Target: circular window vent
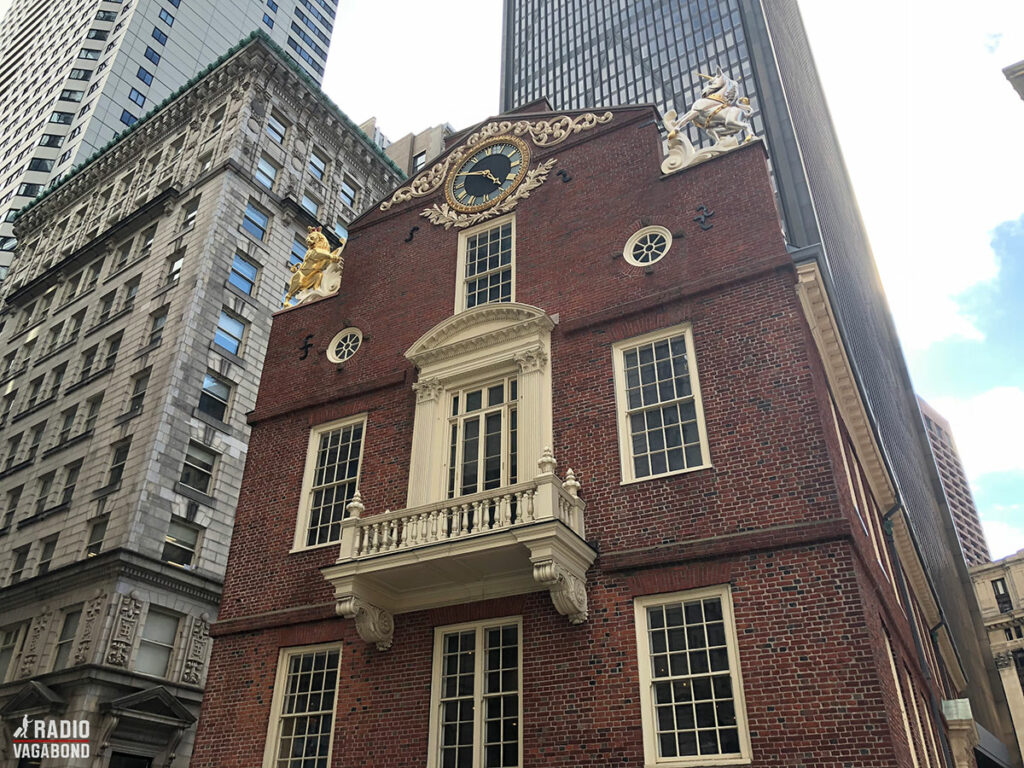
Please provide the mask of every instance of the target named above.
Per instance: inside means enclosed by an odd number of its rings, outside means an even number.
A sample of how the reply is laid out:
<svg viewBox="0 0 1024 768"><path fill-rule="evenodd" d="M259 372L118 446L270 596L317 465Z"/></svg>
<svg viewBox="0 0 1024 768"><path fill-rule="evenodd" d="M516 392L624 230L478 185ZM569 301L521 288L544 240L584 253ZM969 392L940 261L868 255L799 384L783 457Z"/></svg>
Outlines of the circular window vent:
<svg viewBox="0 0 1024 768"><path fill-rule="evenodd" d="M362 341L362 335L361 331L355 328L346 328L333 337L328 346L327 353L328 359L335 363L342 363L348 360L357 352L361 345Z"/></svg>
<svg viewBox="0 0 1024 768"><path fill-rule="evenodd" d="M628 239L623 250L623 255L628 263L638 266L648 266L659 261L665 256L672 244L672 235L665 227L655 226L649 226L639 230Z"/></svg>

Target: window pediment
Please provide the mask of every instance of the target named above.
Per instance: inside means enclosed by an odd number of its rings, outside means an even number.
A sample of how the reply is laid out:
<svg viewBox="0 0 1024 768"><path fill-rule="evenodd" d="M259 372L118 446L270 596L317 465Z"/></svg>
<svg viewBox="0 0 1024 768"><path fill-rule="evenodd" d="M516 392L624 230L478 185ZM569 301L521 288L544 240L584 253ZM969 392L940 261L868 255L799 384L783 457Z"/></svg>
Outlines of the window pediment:
<svg viewBox="0 0 1024 768"><path fill-rule="evenodd" d="M557 322L557 315L551 316L537 307L518 303L498 303L482 305L456 314L439 323L424 334L410 347L405 356L422 370L426 367L466 358L509 356L525 342L536 342L547 337Z"/></svg>

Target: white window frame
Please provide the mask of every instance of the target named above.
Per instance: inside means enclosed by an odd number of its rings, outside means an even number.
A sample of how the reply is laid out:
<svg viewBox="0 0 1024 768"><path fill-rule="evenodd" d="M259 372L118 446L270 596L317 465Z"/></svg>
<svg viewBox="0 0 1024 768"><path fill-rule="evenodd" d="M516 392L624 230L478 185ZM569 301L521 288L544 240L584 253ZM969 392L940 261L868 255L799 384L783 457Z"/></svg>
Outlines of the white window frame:
<svg viewBox="0 0 1024 768"><path fill-rule="evenodd" d="M523 749L524 738L523 717L524 685L523 662L523 624L521 616L507 616L478 621L435 627L433 643L427 768L440 768L440 737L441 678L443 650L442 643L445 634L473 629L477 634L474 675L474 768L481 768L485 765L483 751L483 721L484 713L483 698L484 656L482 641L485 629L515 623L518 633L518 649L519 745L518 768L524 766Z"/></svg>
<svg viewBox="0 0 1024 768"><path fill-rule="evenodd" d="M640 692L641 721L643 734L644 764L652 768L676 768L698 766L718 766L747 764L753 761L739 656L735 617L729 584L714 586L672 593L650 595L634 598L635 624ZM720 597L722 607L730 674L732 678L735 710L740 748L740 754L716 755L702 755L661 758L658 752L656 718L653 703L653 683L647 621L647 609L654 606L698 600L711 597Z"/></svg>
<svg viewBox="0 0 1024 768"><path fill-rule="evenodd" d="M511 223L511 254L509 267L511 271L510 297L508 302L485 302L507 304L516 302L516 256L517 244L515 211L513 212L459 232L456 273L456 284L454 313L458 314L471 308L466 307L467 293L466 258L469 238L491 229Z"/></svg>
<svg viewBox="0 0 1024 768"><path fill-rule="evenodd" d="M298 512L296 516L296 527L291 552L304 551L332 546L338 547L341 539L310 545L306 543L312 509L313 486L316 470L320 436L325 433L359 424L363 425L358 464L355 479L355 488L359 487L367 437L367 412L317 425L310 430Z"/></svg>
<svg viewBox="0 0 1024 768"><path fill-rule="evenodd" d="M292 657L309 653L338 651L338 670L336 675L330 734L328 742L327 765L332 765L334 731L337 726L338 697L344 652L342 643L329 643L323 644L280 648L272 699L263 762L264 768L275 768L278 764L277 755L280 747L282 712L287 685L288 665Z"/></svg>
<svg viewBox="0 0 1024 768"><path fill-rule="evenodd" d="M689 322L681 324L617 342L612 345L612 357L614 381L622 485L707 469L712 466L694 346L692 326ZM625 360L625 350L666 339L684 334L693 402L695 406L703 463L699 465L640 477L635 477L626 391Z"/></svg>

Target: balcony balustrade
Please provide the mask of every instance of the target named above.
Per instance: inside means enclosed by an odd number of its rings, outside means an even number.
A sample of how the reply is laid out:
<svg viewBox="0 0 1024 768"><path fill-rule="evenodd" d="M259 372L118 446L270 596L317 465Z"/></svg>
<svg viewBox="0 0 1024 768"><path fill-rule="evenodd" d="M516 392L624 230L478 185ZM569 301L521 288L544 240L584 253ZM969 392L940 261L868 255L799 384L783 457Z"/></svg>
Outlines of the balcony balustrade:
<svg viewBox="0 0 1024 768"><path fill-rule="evenodd" d="M580 484L570 468L563 481L554 474L555 460L547 450L538 463L540 472L533 480L411 508L363 517L365 506L358 492L348 506L349 517L343 522L339 560L322 571L335 590L337 614L354 619L361 638L383 650L391 646L395 614L549 589L555 608L575 624L587 620L585 574L597 554L585 541L584 517L585 503L579 496Z"/></svg>

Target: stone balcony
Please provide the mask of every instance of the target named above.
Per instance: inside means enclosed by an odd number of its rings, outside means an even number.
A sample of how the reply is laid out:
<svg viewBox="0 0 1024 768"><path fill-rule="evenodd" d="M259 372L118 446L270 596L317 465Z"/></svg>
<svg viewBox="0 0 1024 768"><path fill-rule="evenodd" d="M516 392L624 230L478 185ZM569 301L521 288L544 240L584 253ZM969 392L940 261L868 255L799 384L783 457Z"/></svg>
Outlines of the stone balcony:
<svg viewBox="0 0 1024 768"><path fill-rule="evenodd" d="M584 519L585 503L579 496L580 487L571 468L563 481L554 474L555 461L547 451L538 463L541 472L532 480L474 494L363 518L365 507L358 493L348 507L349 517L343 522L339 560L321 571L334 588L338 615L354 619L361 638L385 651L391 645L396 614L544 590L549 591L556 610L576 625L587 619L586 571L598 554L585 541Z"/></svg>

